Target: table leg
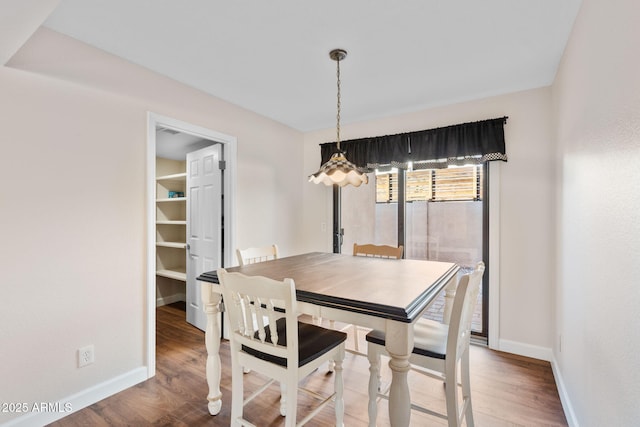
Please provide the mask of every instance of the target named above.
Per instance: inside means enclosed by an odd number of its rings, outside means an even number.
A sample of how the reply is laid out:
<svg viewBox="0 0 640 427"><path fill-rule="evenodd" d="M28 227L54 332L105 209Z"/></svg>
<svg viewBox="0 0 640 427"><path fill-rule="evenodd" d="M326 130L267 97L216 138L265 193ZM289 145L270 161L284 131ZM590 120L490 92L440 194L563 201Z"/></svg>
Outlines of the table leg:
<svg viewBox="0 0 640 427"><path fill-rule="evenodd" d="M413 324L387 321L386 340L386 349L390 357L389 366L392 373L392 378L389 393L389 411L390 423L392 427L407 427L410 425L411 405L410 395L407 378L410 367L409 357L413 346Z"/></svg>
<svg viewBox="0 0 640 427"><path fill-rule="evenodd" d="M209 391L207 397L209 414L216 415L220 412L222 404L222 394L220 390L221 364L219 355L220 341L220 328L218 322L218 315L220 312L220 307L221 295L212 291L212 284L206 283L202 283L202 299L207 319L207 323L205 333L205 343L207 352L206 371L206 375Z"/></svg>

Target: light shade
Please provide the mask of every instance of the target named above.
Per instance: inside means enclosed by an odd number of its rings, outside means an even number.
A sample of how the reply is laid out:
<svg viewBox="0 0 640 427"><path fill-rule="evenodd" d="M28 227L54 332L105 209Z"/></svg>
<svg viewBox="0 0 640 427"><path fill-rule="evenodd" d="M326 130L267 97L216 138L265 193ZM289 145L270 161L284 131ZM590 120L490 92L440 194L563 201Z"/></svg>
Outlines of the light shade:
<svg viewBox="0 0 640 427"><path fill-rule="evenodd" d="M368 183L368 178L366 174L359 171L355 165L347 160L342 152L337 152L332 155L328 162L322 165L318 172L309 176L309 182L316 184L322 183L328 186L336 184L342 187L349 184L357 187L364 183Z"/></svg>

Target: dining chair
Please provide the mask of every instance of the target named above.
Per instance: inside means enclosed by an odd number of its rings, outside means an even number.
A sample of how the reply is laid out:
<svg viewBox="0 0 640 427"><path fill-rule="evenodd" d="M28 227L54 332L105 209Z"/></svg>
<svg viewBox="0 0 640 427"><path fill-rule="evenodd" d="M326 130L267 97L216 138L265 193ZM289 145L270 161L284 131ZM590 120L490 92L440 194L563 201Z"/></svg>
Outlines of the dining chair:
<svg viewBox="0 0 640 427"><path fill-rule="evenodd" d="M365 244L361 245L354 243L353 250L353 256L365 256L381 258L397 259L401 259L403 254L403 246L401 245L397 247L386 245ZM354 348L352 349L347 348L346 351L359 355L366 356L366 354L360 351L359 344L359 331L368 331L368 329L362 328L356 325L350 324L341 329L342 332L351 330L354 338ZM333 327L333 323L330 321L330 327Z"/></svg>
<svg viewBox="0 0 640 427"><path fill-rule="evenodd" d="M274 243L273 245L264 247L254 247L243 249L236 249L236 254L239 266L242 266L262 262L278 258L278 246ZM245 374L250 372L250 368L245 368L244 370Z"/></svg>
<svg viewBox="0 0 640 427"><path fill-rule="evenodd" d="M237 249L236 252L237 258L240 266L248 265L271 260L279 258L279 250L277 244L272 244L274 245L263 247L255 247L244 249ZM320 324L321 322L319 315L313 315L311 321L315 324ZM245 368L245 373L249 373L251 371L247 368ZM331 370L333 366L329 365L329 370Z"/></svg>
<svg viewBox="0 0 640 427"><path fill-rule="evenodd" d="M261 262L278 258L278 246L274 244L270 246L253 248L241 249L236 250L237 259L240 266Z"/></svg>
<svg viewBox="0 0 640 427"><path fill-rule="evenodd" d="M403 246L401 245L397 247L386 245L362 244L361 246L354 242L353 251L353 256L367 256L385 258L401 259L403 254Z"/></svg>
<svg viewBox="0 0 640 427"><path fill-rule="evenodd" d="M232 375L232 396L231 425L253 425L243 418L243 407L276 381L280 382L281 390L280 411L285 417L285 427L301 426L321 411L325 406L334 401L336 425L343 426L344 411L342 365L344 354L345 333L298 321L297 314L295 286L293 279L276 280L259 276L247 276L240 273L230 273L221 268L217 270L229 322ZM315 397L320 395L299 387L299 382L328 360L335 361L334 392L322 400L313 411L296 425L298 390L307 391ZM264 385L245 399L244 390L243 367L247 367L271 378ZM263 322L265 318L270 320L268 325Z"/></svg>
<svg viewBox="0 0 640 427"><path fill-rule="evenodd" d="M472 318L484 271L484 263L479 262L473 272L462 276L457 286L450 322L448 325L420 317L414 327L414 347L409 360L413 371L444 381L446 402L446 415L412 403L412 409L448 420L448 426L460 426L464 418L467 426L474 426L471 398L469 367L469 348ZM380 391L380 355L386 355L384 331L374 330L366 335L370 368L369 391L369 426L376 426L378 397L388 399L386 391ZM458 386L462 388L462 405L458 404ZM458 364L460 371L460 385L458 381Z"/></svg>

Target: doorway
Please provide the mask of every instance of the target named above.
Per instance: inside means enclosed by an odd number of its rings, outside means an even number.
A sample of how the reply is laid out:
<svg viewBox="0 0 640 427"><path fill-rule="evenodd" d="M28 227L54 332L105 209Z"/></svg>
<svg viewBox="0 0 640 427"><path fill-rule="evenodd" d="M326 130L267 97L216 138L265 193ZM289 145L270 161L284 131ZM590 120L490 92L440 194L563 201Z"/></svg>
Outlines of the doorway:
<svg viewBox="0 0 640 427"><path fill-rule="evenodd" d="M201 272L232 264L232 256L235 250L235 202L236 164L236 138L205 128L149 112L147 134L147 352L148 377L155 376L155 312L157 304L170 303L181 299L186 300L187 313L191 305L189 322L204 329L204 315L199 292L195 279ZM206 171L213 172L214 180L203 180L196 174ZM203 240L201 235L191 236L204 230L209 233ZM189 192L208 196L204 197L188 197ZM200 251L205 247L213 253L204 255ZM156 292L160 283L167 287L161 292ZM212 211L208 215L203 209ZM194 205L193 200L202 202ZM194 153L187 159L187 153Z"/></svg>

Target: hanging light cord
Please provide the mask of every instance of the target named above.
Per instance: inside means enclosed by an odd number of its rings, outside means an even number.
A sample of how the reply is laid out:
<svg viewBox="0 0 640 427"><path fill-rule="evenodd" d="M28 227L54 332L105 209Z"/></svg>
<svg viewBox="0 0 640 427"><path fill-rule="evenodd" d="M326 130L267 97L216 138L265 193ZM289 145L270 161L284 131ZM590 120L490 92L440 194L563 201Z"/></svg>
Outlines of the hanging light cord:
<svg viewBox="0 0 640 427"><path fill-rule="evenodd" d="M337 150L340 151L340 119L341 105L340 76L340 60L338 56L337 63L337 113L336 117L337 123L336 127L337 139Z"/></svg>

